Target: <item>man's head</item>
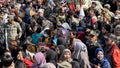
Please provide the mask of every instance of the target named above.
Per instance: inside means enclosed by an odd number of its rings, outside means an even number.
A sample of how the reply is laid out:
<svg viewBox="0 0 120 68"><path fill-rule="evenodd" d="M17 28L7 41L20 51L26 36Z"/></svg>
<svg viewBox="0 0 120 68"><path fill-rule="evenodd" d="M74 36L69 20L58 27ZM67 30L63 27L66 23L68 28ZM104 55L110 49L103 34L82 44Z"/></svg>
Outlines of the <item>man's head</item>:
<svg viewBox="0 0 120 68"><path fill-rule="evenodd" d="M44 16L44 9L39 9L38 12L39 16L42 17Z"/></svg>
<svg viewBox="0 0 120 68"><path fill-rule="evenodd" d="M94 8L97 6L96 2L92 2L92 3L91 7Z"/></svg>
<svg viewBox="0 0 120 68"><path fill-rule="evenodd" d="M75 31L70 31L70 38L73 38L71 39L76 38L77 32Z"/></svg>
<svg viewBox="0 0 120 68"><path fill-rule="evenodd" d="M96 31L92 30L91 30L89 34L88 34L90 42L93 43L96 41L97 41L98 33Z"/></svg>
<svg viewBox="0 0 120 68"><path fill-rule="evenodd" d="M14 16L12 15L8 15L7 19L8 17L8 23L12 24L14 20Z"/></svg>
<svg viewBox="0 0 120 68"><path fill-rule="evenodd" d="M117 38L116 37L114 34L110 33L106 35L105 38L106 45L111 46L112 46L113 42L115 42Z"/></svg>

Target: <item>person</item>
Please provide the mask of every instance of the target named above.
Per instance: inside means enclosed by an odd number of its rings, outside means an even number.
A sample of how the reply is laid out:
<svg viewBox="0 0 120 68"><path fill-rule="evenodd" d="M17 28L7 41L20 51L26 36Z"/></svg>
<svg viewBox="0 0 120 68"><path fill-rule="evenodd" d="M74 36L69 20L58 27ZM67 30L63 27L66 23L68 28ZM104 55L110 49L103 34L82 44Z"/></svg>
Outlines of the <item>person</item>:
<svg viewBox="0 0 120 68"><path fill-rule="evenodd" d="M4 33L4 26L3 28L4 24L2 21L3 21L3 17L1 15L0 17L0 43L3 43L5 38L3 37L5 36Z"/></svg>
<svg viewBox="0 0 120 68"><path fill-rule="evenodd" d="M106 35L106 47L104 48L105 52L105 55L108 59L111 64L111 67L114 68L120 68L120 58L119 60L120 54L120 49L118 47L117 43L115 42L116 38L117 37L113 34L110 33Z"/></svg>
<svg viewBox="0 0 120 68"><path fill-rule="evenodd" d="M64 61L60 63L59 62L57 68L72 68L72 66L69 62L65 61Z"/></svg>
<svg viewBox="0 0 120 68"><path fill-rule="evenodd" d="M56 52L49 48L49 47L41 45L39 45L38 48L39 48L38 51L42 52L44 55L47 63L49 63L49 62L54 64L55 66L56 64Z"/></svg>
<svg viewBox="0 0 120 68"><path fill-rule="evenodd" d="M93 9L96 16L100 15L99 14L97 8L96 10L97 3L96 2L92 2L92 4L90 8L88 9L92 8Z"/></svg>
<svg viewBox="0 0 120 68"><path fill-rule="evenodd" d="M47 64L43 64L42 68L56 68L54 64L50 63L45 63Z"/></svg>
<svg viewBox="0 0 120 68"><path fill-rule="evenodd" d="M97 48L98 48L102 47L98 41L98 33L95 31L91 30L88 36L89 36L88 41L89 39L89 43L86 43L88 52L89 60L91 61L94 57L94 53L96 49Z"/></svg>
<svg viewBox="0 0 120 68"><path fill-rule="evenodd" d="M97 67L102 68L111 68L109 61L104 57L104 52L102 48L98 48L95 50L95 54L94 57L91 62L92 63L92 67L95 68L99 68Z"/></svg>
<svg viewBox="0 0 120 68"><path fill-rule="evenodd" d="M44 63L45 65L46 61L44 54L40 52L39 52L35 54L33 58L34 62L33 66L30 68L40 68Z"/></svg>
<svg viewBox="0 0 120 68"><path fill-rule="evenodd" d="M2 60L2 68L14 68L14 64L12 56L8 55L5 55L3 56L1 62Z"/></svg>
<svg viewBox="0 0 120 68"><path fill-rule="evenodd" d="M13 58L14 56L13 60L14 58L14 62L17 61L17 56L19 53L20 51L21 53L21 50L17 41L15 40L11 41L10 41L9 45L10 43L9 48L9 49L12 55Z"/></svg>
<svg viewBox="0 0 120 68"><path fill-rule="evenodd" d="M72 67L73 68L80 68L79 65L79 63L78 62L73 60L71 55L71 51L68 49L64 49L62 54L60 58L60 62L66 61L70 63L71 63Z"/></svg>
<svg viewBox="0 0 120 68"><path fill-rule="evenodd" d="M70 37L72 41L71 43L72 49L74 49L72 53L72 56L73 60L77 60L79 62L80 66L80 67L84 68L88 67L86 68L91 68L88 57L88 53L86 45L80 40L76 38L76 33L78 32L71 31L70 33Z"/></svg>
<svg viewBox="0 0 120 68"><path fill-rule="evenodd" d="M64 45L60 45L56 47L55 51L57 55L57 62L60 58L61 54L62 54L64 49L65 49L65 46Z"/></svg>
<svg viewBox="0 0 120 68"><path fill-rule="evenodd" d="M7 34L8 32L7 36L8 34L7 39L8 37L8 42L12 40L17 40L21 37L22 33L22 30L20 24L14 21L14 16L13 15L9 15L8 18L8 23L6 23L4 27L7 29Z"/></svg>
<svg viewBox="0 0 120 68"><path fill-rule="evenodd" d="M108 24L106 24L102 26L102 30L99 35L98 37L100 41L101 44L105 45L105 37L104 36L109 33L111 32L111 26ZM103 47L104 49L104 46Z"/></svg>
<svg viewBox="0 0 120 68"><path fill-rule="evenodd" d="M117 25L114 30L114 34L116 35L117 39L117 43L120 49L120 25Z"/></svg>
<svg viewBox="0 0 120 68"><path fill-rule="evenodd" d="M26 68L26 67L25 63L21 61L17 61L15 64L15 68Z"/></svg>

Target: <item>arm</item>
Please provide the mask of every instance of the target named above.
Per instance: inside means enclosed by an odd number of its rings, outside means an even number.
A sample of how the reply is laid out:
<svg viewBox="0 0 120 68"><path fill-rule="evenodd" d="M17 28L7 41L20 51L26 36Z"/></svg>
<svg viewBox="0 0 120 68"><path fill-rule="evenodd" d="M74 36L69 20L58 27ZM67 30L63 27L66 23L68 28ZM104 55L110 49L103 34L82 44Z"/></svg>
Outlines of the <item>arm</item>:
<svg viewBox="0 0 120 68"><path fill-rule="evenodd" d="M17 25L18 37L19 39L22 35L22 29L19 23L17 23Z"/></svg>
<svg viewBox="0 0 120 68"><path fill-rule="evenodd" d="M119 68L120 66L120 50L118 49L116 49L114 50L112 55L114 68Z"/></svg>

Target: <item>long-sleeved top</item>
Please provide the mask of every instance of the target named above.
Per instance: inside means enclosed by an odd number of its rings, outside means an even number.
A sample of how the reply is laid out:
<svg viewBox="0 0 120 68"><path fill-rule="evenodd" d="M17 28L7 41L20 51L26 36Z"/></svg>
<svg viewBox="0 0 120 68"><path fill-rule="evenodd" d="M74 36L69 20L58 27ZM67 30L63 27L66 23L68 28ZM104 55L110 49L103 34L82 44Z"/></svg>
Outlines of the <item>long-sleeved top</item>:
<svg viewBox="0 0 120 68"><path fill-rule="evenodd" d="M21 37L22 33L22 30L20 24L16 22L12 23L13 24L6 23L5 27L7 30L7 34L8 40L16 40L16 39Z"/></svg>
<svg viewBox="0 0 120 68"><path fill-rule="evenodd" d="M111 48L109 52L108 50L108 54L111 55L112 58L113 68L120 68L120 50L117 45L117 44L114 43Z"/></svg>

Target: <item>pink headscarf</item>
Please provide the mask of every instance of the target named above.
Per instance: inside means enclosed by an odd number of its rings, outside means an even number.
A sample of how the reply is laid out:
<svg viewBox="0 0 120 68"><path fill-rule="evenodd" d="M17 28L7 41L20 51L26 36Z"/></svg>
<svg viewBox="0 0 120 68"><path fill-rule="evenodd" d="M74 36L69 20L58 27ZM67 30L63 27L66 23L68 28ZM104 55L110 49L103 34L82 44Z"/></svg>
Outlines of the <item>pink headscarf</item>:
<svg viewBox="0 0 120 68"><path fill-rule="evenodd" d="M46 61L44 54L40 52L39 52L37 53L36 53L34 57L35 57L37 64L34 65L34 68L39 67L40 67L47 62Z"/></svg>

